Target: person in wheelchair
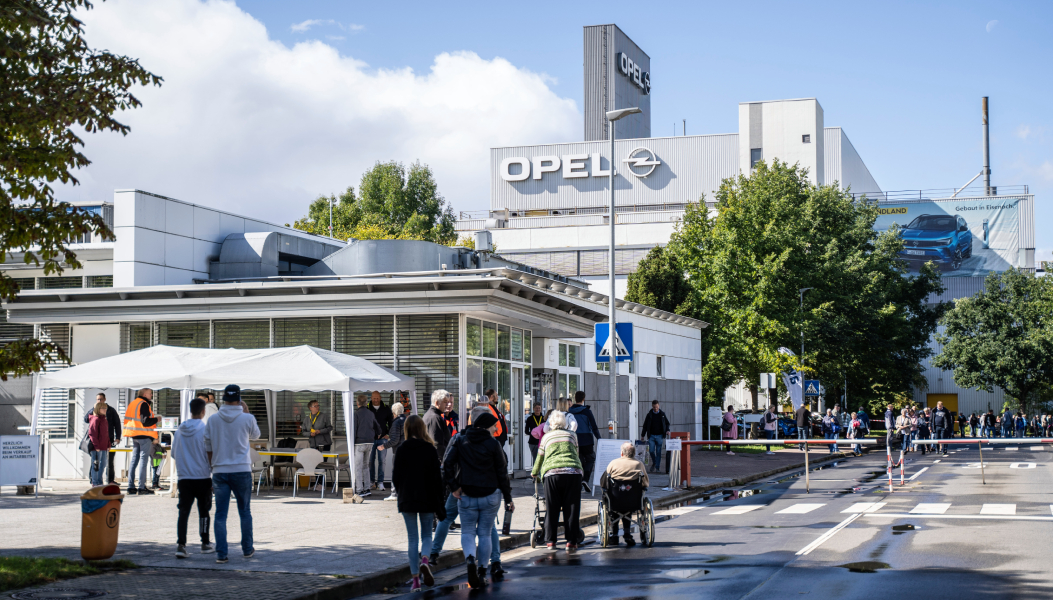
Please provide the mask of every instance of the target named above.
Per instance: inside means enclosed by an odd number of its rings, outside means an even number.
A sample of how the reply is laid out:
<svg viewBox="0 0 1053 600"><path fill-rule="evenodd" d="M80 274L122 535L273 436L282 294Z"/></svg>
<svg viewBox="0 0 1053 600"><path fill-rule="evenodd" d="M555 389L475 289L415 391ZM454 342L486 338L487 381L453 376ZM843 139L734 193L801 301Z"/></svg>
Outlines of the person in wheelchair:
<svg viewBox="0 0 1053 600"><path fill-rule="evenodd" d="M617 546L617 516L620 515L626 545L632 547L636 543L631 532L632 514L641 510L643 501L643 493L649 486L649 478L644 464L635 458L636 448L630 441L621 445L621 457L610 462L606 470L601 477L600 484L604 494L604 501L611 516L610 521L611 531L608 532L608 544Z"/></svg>

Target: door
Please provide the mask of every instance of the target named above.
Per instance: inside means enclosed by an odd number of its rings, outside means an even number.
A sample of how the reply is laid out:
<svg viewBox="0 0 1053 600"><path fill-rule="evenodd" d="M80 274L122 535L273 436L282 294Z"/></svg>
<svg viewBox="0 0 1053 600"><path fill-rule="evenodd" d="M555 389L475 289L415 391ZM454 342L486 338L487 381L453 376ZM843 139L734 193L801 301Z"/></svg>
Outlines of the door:
<svg viewBox="0 0 1053 600"><path fill-rule="evenodd" d="M927 395L927 401L926 405L931 408L935 408L938 402L942 401L945 408L946 408L957 416L958 410L958 394L939 394L931 393Z"/></svg>
<svg viewBox="0 0 1053 600"><path fill-rule="evenodd" d="M524 425L523 376L523 368L513 367L511 381L511 403L508 422L509 428L509 453L511 457L510 465L513 470L523 469L522 454L524 441L522 433Z"/></svg>

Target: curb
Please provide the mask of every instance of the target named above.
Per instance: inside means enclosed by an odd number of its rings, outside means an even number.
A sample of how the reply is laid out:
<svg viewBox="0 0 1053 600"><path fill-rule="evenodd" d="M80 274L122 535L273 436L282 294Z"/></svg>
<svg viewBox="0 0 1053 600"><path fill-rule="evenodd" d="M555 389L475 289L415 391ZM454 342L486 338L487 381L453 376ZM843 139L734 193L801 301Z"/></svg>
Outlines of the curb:
<svg viewBox="0 0 1053 600"><path fill-rule="evenodd" d="M380 592L386 588L396 586L406 582L412 577L408 565L404 565L358 577L352 577L345 583L339 584L330 588L291 598L288 600L340 600ZM660 499L654 503L656 508L662 508L696 499L708 492L723 488L743 485L778 474L803 468L805 464L802 462L723 482L717 482L694 488L689 488ZM442 553L432 571L437 572L462 564L465 560L461 550L451 550ZM500 537L501 551L507 551L529 543L532 530ZM852 454L838 452L810 462L810 466L847 458ZM598 516L594 514L580 519L580 526L586 526L596 524Z"/></svg>

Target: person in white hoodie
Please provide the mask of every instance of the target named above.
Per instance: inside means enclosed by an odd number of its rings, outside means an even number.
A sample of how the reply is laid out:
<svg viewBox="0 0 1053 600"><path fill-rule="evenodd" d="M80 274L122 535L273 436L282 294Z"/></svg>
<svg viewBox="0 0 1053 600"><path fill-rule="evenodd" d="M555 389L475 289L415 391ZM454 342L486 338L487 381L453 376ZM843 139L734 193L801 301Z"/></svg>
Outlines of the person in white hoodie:
<svg viewBox="0 0 1053 600"><path fill-rule="evenodd" d="M209 513L212 505L212 483L209 457L205 445L205 424L203 419L206 409L206 401L199 397L190 402L191 418L181 424L172 439L171 457L175 460L180 477L178 481L178 492L179 496L177 530L177 558L187 558L189 555L186 549L188 520L193 505L196 499L199 518L199 530L201 541L201 553L205 555L216 551L209 541L210 521Z"/></svg>
<svg viewBox="0 0 1053 600"><path fill-rule="evenodd" d="M241 524L241 544L244 556L250 559L254 554L252 520L250 505L252 482L252 463L249 441L260 437L260 431L255 418L242 405L239 385L228 385L223 391L223 405L217 414L208 420L204 434L205 448L211 455L212 479L215 488L216 516L214 527L216 540L217 563L228 563L228 549L226 524L231 492L235 495Z"/></svg>

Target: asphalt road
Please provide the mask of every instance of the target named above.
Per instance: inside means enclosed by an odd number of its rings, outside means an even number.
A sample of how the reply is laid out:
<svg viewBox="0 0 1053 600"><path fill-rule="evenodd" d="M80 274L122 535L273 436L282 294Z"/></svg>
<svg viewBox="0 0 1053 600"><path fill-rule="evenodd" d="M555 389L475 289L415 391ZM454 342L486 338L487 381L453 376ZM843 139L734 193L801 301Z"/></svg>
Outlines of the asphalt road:
<svg viewBox="0 0 1053 600"><path fill-rule="evenodd" d="M601 548L594 542L575 552L524 549L504 555L506 577L481 591L466 590L463 566L440 573L435 588L406 597L456 599L488 596L529 600L549 599L744 598L923 598L927 600L996 597L1001 598L1053 598L1053 539L1053 455L1049 446L1039 448L1025 443L1016 448L984 450L986 484L982 483L977 448L952 451L948 457L907 455L905 485L900 486L897 468L893 494L889 494L884 455L867 456L812 472L810 493L806 493L803 476L781 476L732 493L661 512L654 548ZM408 587L395 594L374 596L388 599L406 594Z"/></svg>

